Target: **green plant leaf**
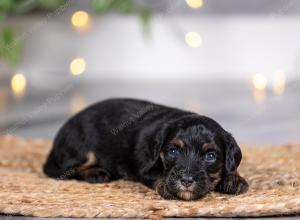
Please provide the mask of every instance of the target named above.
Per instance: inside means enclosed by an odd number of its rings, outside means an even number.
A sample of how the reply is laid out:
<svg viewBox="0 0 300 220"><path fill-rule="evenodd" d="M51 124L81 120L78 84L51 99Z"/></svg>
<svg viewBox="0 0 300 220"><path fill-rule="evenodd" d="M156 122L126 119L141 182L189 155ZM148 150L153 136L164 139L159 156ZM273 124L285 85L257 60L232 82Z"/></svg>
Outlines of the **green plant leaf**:
<svg viewBox="0 0 300 220"><path fill-rule="evenodd" d="M145 33L149 34L150 24L151 12L149 8L140 6L133 0L92 0L91 5L92 9L97 13L102 14L110 11L114 11L118 12L122 14L126 14L126 15L130 14L139 16L142 22L143 28Z"/></svg>
<svg viewBox="0 0 300 220"><path fill-rule="evenodd" d="M13 4L13 1L9 0L0 0L0 12L6 12L10 10Z"/></svg>
<svg viewBox="0 0 300 220"><path fill-rule="evenodd" d="M0 34L0 59L2 59L6 61L12 65L16 65L18 62L20 58L21 46L20 42L17 36L14 32L9 29L4 29Z"/></svg>
<svg viewBox="0 0 300 220"><path fill-rule="evenodd" d="M17 0L13 0L14 4L12 6L10 11L8 12L19 13L25 13L30 11L34 9L36 5L36 0L21 0L23 1Z"/></svg>
<svg viewBox="0 0 300 220"><path fill-rule="evenodd" d="M144 32L148 34L150 30L150 25L151 11L147 8L142 8L140 11L140 16L143 26Z"/></svg>
<svg viewBox="0 0 300 220"><path fill-rule="evenodd" d="M0 12L0 23L3 19L4 20L5 15L4 14Z"/></svg>
<svg viewBox="0 0 300 220"><path fill-rule="evenodd" d="M134 2L132 1L134 0L121 0L123 1L118 0L114 0L113 4L114 8L115 9L120 12L126 14L131 14L135 12L136 10L136 6Z"/></svg>
<svg viewBox="0 0 300 220"><path fill-rule="evenodd" d="M54 10L58 8L60 6L66 3L66 0L37 0L38 7L43 10Z"/></svg>
<svg viewBox="0 0 300 220"><path fill-rule="evenodd" d="M19 13L25 13L29 12L33 10L53 10L57 8L66 2L66 0L0 0L0 22L2 22L4 17L8 14ZM16 33L9 29L0 30L0 59L4 60L12 65L16 65L20 58L21 47L21 43Z"/></svg>
<svg viewBox="0 0 300 220"><path fill-rule="evenodd" d="M112 9L113 9L114 5L114 0L93 0L91 3L91 5L93 9L96 13L101 13L106 12Z"/></svg>
<svg viewBox="0 0 300 220"><path fill-rule="evenodd" d="M9 13L25 13L29 12L33 10L54 10L65 3L67 1L65 0L0 0L0 12Z"/></svg>

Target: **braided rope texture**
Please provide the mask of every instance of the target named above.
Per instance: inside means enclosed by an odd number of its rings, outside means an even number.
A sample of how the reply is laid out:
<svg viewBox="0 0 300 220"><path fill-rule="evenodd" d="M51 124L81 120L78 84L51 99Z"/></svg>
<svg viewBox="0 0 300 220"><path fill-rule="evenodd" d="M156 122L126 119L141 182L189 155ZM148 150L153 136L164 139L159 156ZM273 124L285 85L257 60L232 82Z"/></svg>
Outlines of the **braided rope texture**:
<svg viewBox="0 0 300 220"><path fill-rule="evenodd" d="M8 136L0 137L0 213L9 215L13 214L29 216L48 217L135 217L146 218L175 217L227 217L291 215L300 213L300 145L268 146L243 146L243 160L239 170L240 174L246 178L249 183L250 187L248 192L238 196L226 195L213 192L198 201L170 201L162 199L157 193L138 183L120 181L104 184L91 184L72 180L64 181L47 178L42 172L42 165L51 147L51 142L44 140L24 139Z"/></svg>

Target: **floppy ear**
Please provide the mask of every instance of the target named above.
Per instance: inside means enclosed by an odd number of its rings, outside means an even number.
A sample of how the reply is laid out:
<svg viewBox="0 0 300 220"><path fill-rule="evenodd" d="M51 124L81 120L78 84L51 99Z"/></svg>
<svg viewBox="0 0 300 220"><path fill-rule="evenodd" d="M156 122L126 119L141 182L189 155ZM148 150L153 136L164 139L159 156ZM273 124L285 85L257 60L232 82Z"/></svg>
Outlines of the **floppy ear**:
<svg viewBox="0 0 300 220"><path fill-rule="evenodd" d="M216 131L217 135L220 139L222 143L224 151L223 150L225 159L224 165L225 171L227 174L236 172L238 166L239 166L242 156L241 150L240 149L234 138L233 138L231 134L226 131L215 121L207 117L203 116L202 119L203 123L209 127L214 131Z"/></svg>
<svg viewBox="0 0 300 220"><path fill-rule="evenodd" d="M242 177L241 177L237 171L237 169L240 163L242 158L242 154L240 148L236 142L232 135L225 131L221 133L222 135L223 142L224 146L225 160L224 165L224 170L221 181L220 182L217 188L217 190L223 193L234 194L240 194L246 192L248 188L248 184L246 180Z"/></svg>
<svg viewBox="0 0 300 220"><path fill-rule="evenodd" d="M242 158L242 154L240 148L231 134L227 132L223 132L222 136L223 136L224 147L225 151L225 170L227 174L237 172L237 169L240 163Z"/></svg>
<svg viewBox="0 0 300 220"><path fill-rule="evenodd" d="M135 150L136 155L139 163L139 171L142 176L146 178L156 175L161 175L160 165L162 165L163 164L158 162L160 162L160 153L162 148L165 143L166 139L166 130L167 125L164 125L166 126L162 126L159 130L157 127L149 129L149 130L142 133L138 138L138 142L137 147Z"/></svg>

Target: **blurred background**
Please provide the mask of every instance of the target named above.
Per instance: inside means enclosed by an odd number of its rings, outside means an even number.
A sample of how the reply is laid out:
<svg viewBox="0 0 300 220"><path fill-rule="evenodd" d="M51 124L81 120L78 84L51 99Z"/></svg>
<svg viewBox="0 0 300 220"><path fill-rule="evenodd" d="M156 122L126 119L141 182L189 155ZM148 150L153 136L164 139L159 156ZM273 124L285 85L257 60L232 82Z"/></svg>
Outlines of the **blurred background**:
<svg viewBox="0 0 300 220"><path fill-rule="evenodd" d="M70 0L0 0L0 134L40 138L53 138L61 125L72 115L94 102L113 97L127 97L140 98L197 112L213 118L219 122L242 143L300 143L300 86L299 82L300 54L300 0L253 0L249 1L227 0L95 0L88 1Z"/></svg>

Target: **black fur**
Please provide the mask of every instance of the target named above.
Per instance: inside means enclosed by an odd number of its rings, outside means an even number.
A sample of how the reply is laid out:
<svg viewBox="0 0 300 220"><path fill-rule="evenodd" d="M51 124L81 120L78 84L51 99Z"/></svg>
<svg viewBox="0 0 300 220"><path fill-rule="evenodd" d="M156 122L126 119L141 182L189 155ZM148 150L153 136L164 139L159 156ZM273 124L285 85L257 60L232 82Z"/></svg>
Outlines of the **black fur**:
<svg viewBox="0 0 300 220"><path fill-rule="evenodd" d="M93 183L99 183L122 179L141 182L149 187L156 189L161 196L167 199L181 199L188 200L200 198L213 189L224 193L237 194L247 191L248 183L236 172L242 157L241 151L233 137L228 133L215 121L207 117L198 114L164 106L145 101L130 99L110 99L93 105L71 118L60 130L56 137L50 154L44 166L44 171L48 176L59 179L75 179L87 181Z"/></svg>

